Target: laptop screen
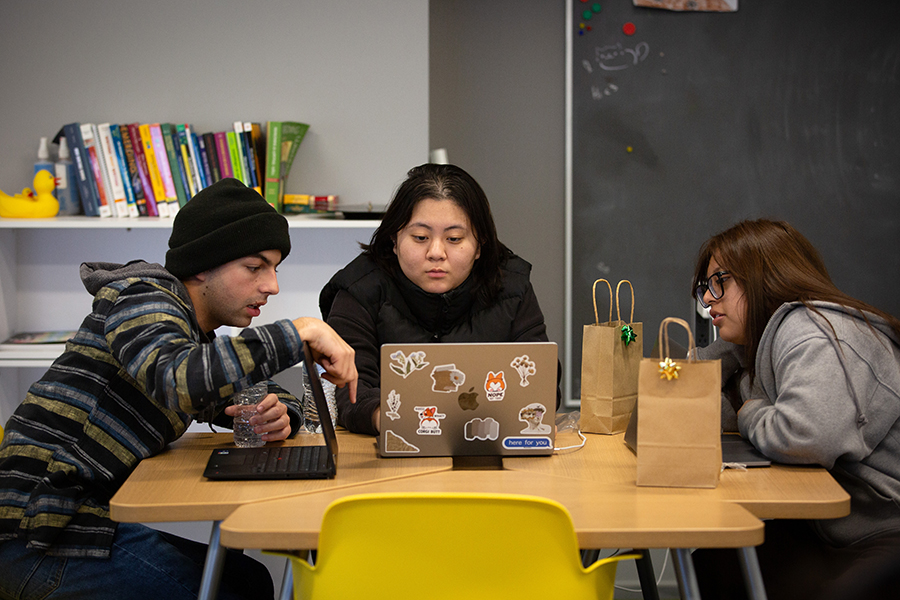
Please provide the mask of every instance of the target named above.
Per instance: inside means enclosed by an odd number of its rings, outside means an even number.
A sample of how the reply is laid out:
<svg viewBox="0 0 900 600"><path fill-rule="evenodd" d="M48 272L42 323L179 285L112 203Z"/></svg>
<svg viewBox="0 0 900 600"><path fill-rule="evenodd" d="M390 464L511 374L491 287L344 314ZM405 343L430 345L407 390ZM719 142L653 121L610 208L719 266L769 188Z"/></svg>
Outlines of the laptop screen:
<svg viewBox="0 0 900 600"><path fill-rule="evenodd" d="M384 457L442 456L515 456L552 454L554 447L554 430L557 390L557 345L551 342L527 343L452 343L386 344L382 346L380 361L381 402L379 454Z"/></svg>

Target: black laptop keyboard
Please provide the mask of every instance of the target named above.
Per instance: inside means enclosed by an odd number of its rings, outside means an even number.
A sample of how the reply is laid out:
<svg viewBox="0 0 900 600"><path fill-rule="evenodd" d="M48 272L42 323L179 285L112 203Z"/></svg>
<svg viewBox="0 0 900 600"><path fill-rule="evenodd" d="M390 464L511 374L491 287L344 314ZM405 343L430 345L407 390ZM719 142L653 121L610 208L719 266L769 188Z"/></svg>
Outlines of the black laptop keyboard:
<svg viewBox="0 0 900 600"><path fill-rule="evenodd" d="M317 471L326 467L328 450L326 446L283 446L268 448L260 453L254 466L254 471L258 473L273 473Z"/></svg>

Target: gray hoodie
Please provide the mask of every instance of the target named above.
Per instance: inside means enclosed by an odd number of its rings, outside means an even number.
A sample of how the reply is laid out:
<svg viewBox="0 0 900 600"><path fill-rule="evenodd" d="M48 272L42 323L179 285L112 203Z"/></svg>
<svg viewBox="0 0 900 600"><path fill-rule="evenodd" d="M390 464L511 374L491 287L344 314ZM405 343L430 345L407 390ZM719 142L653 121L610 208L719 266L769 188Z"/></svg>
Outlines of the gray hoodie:
<svg viewBox="0 0 900 600"><path fill-rule="evenodd" d="M756 360L756 377L751 391L748 376L741 377L740 395L744 403L738 415L739 431L767 456L782 463L823 465L851 496L851 515L840 519L817 521L813 523L823 540L841 547L887 531L900 532L900 340L882 318L866 314L877 335L858 314L833 303L814 303L821 316L799 303L785 303L772 315L761 338ZM733 346L730 353L726 343L719 342L699 352L701 359L730 354L740 359L742 353Z"/></svg>

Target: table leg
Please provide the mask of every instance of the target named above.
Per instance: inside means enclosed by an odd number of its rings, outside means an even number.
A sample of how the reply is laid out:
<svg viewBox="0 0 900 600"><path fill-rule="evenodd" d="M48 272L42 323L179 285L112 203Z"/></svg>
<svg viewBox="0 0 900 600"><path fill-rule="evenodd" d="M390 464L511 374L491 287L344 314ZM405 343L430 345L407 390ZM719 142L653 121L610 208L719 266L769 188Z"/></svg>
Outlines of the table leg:
<svg viewBox="0 0 900 600"><path fill-rule="evenodd" d="M766 600L767 598L756 551L754 547L738 548L740 565L743 573L746 585L748 597L752 600Z"/></svg>
<svg viewBox="0 0 900 600"><path fill-rule="evenodd" d="M680 593L682 600L699 600L700 596L699 588L689 549L672 549L672 553L673 563Z"/></svg>
<svg viewBox="0 0 900 600"><path fill-rule="evenodd" d="M641 557L635 561L640 583L643 600L659 600L659 594L656 579L651 560L650 554L648 549L634 550L641 553Z"/></svg>
<svg viewBox="0 0 900 600"><path fill-rule="evenodd" d="M198 596L198 600L211 600L215 599L217 594L225 557L225 550L220 544L220 527L221 521L214 521L213 524L199 592Z"/></svg>
<svg viewBox="0 0 900 600"><path fill-rule="evenodd" d="M279 597L282 600L292 600L293 596L293 576L292 560L288 558L286 561L285 570L282 583L281 593Z"/></svg>

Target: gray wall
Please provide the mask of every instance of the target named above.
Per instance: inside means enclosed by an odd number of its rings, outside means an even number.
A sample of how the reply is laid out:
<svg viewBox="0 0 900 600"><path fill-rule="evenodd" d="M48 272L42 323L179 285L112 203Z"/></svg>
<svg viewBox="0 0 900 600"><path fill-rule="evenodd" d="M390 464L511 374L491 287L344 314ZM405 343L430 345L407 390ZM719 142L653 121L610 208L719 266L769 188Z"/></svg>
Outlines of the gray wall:
<svg viewBox="0 0 900 600"><path fill-rule="evenodd" d="M564 327L564 259L565 3L558 1L534 0L430 0L430 147L447 149L449 160L470 172L483 187L490 200L501 241L534 265L532 280L547 322L549 338L562 346Z"/></svg>

